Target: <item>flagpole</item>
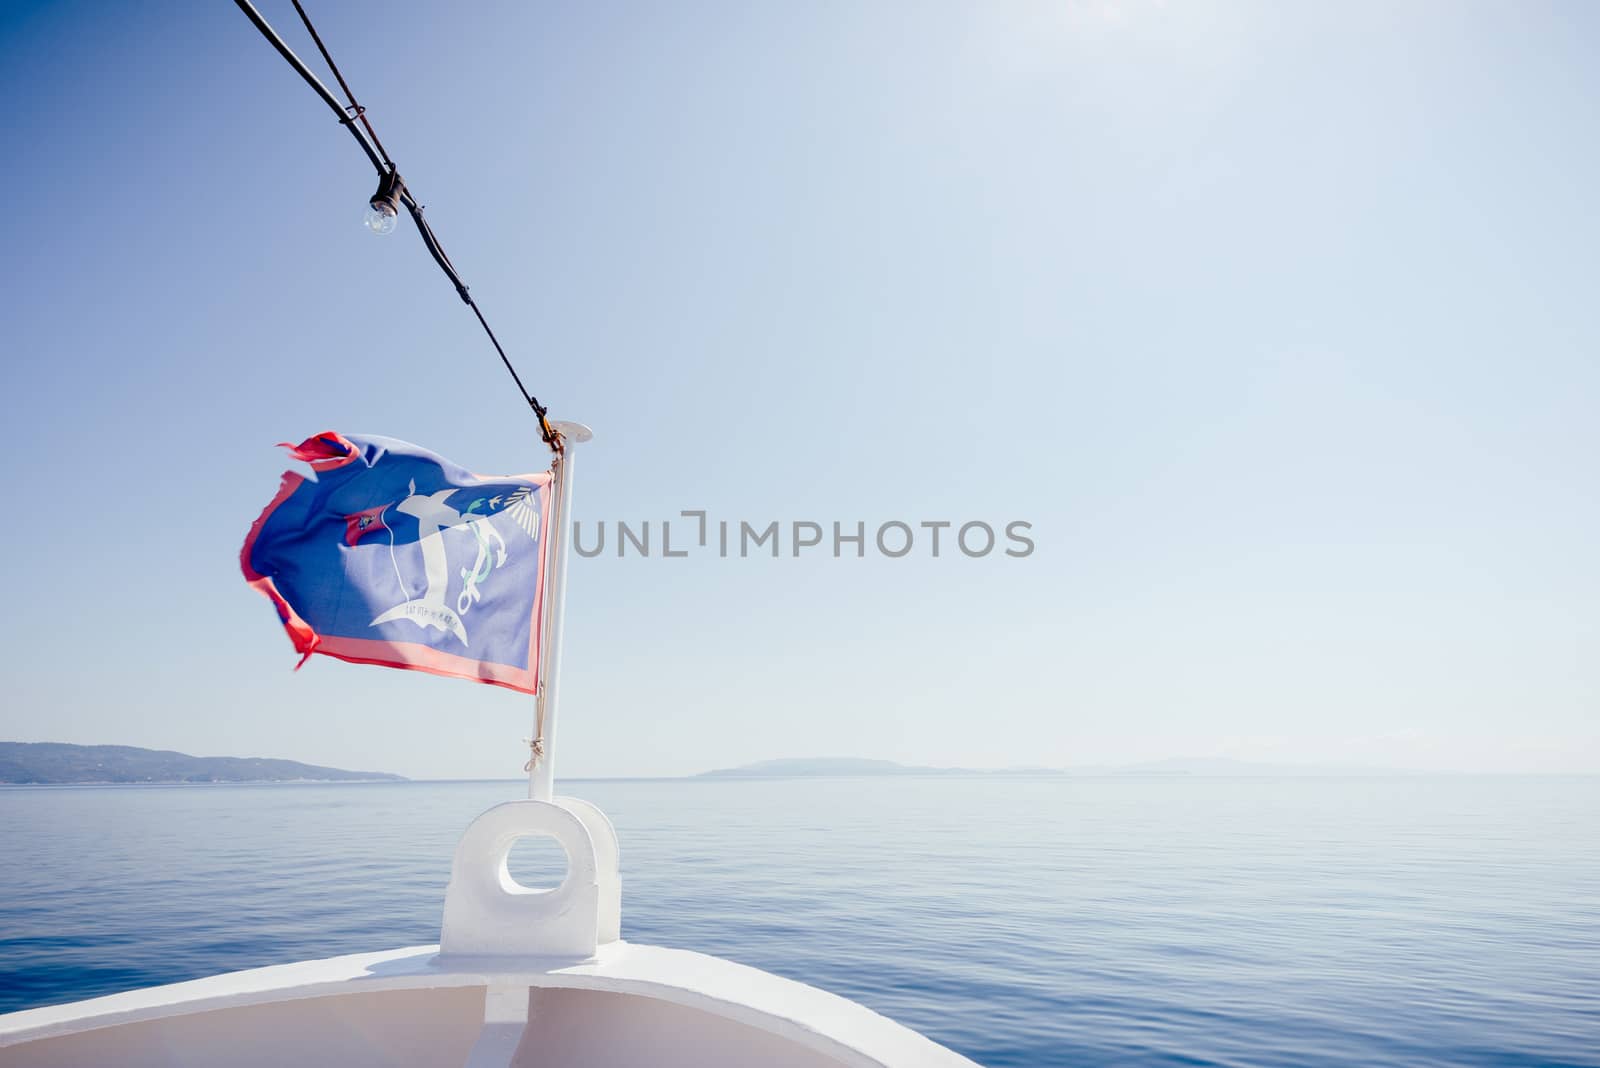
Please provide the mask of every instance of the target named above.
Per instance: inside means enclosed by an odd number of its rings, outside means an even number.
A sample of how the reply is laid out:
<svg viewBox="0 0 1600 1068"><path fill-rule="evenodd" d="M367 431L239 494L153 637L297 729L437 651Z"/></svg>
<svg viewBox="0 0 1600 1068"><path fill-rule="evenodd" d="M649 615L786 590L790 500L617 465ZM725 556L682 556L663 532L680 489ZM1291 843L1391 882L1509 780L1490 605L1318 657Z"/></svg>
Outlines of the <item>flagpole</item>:
<svg viewBox="0 0 1600 1068"><path fill-rule="evenodd" d="M546 579L546 639L541 645L540 675L542 692L536 699L543 702L542 731L538 710L535 714L534 737L543 739L543 754L532 761L529 772L529 797L536 800L552 801L554 783L553 762L563 641L567 566L572 525L570 508L576 446L592 439L592 431L581 423L553 421L552 426L564 438L564 447L554 467L553 502L551 529L545 533L550 540L550 554Z"/></svg>

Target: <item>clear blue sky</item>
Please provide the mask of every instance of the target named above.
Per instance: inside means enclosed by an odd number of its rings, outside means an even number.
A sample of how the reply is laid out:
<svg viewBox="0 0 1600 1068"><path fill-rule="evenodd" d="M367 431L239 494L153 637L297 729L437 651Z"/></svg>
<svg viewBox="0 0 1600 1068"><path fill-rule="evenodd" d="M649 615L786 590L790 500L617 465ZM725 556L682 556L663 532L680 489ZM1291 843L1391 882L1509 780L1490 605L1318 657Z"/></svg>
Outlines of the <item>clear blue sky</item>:
<svg viewBox="0 0 1600 1068"><path fill-rule="evenodd" d="M1118 762L1189 754L1475 770L1600 770L1600 300L1596 300L1600 8L1584 3L1025 3L311 4L321 30L524 375L558 414L594 425L576 494L582 520L657 520L697 506L731 520L1030 520L1039 549L1030 559L575 560L558 772L668 775L775 756L836 754L983 766ZM270 755L421 776L517 775L530 702L504 690L318 659L299 672L270 607L239 578L237 547L286 465L273 443L330 428L407 438L488 473L543 467L535 426L409 224L382 240L359 225L373 174L344 131L230 4L7 4L0 39L6 220L3 412L12 521L0 528L5 739L131 743L207 754ZM262 0L266 14L308 55L289 3Z"/></svg>

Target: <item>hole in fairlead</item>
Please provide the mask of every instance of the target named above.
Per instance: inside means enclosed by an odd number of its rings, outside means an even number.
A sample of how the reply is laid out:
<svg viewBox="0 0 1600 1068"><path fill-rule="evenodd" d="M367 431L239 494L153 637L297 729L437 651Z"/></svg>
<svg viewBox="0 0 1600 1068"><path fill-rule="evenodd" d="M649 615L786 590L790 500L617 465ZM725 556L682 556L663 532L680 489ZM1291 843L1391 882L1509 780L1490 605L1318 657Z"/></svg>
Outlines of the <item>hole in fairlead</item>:
<svg viewBox="0 0 1600 1068"><path fill-rule="evenodd" d="M507 856L506 865L509 876L519 888L529 891L552 890L560 886L567 876L569 867L566 852L555 838L544 835L524 835L514 841Z"/></svg>

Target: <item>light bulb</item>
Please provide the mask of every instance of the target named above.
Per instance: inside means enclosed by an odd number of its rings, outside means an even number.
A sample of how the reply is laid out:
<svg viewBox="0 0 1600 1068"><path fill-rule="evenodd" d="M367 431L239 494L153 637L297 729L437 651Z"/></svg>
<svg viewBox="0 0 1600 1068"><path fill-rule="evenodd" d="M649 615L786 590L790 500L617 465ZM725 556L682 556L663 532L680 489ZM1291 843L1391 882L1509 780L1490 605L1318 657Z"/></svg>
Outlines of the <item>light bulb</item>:
<svg viewBox="0 0 1600 1068"><path fill-rule="evenodd" d="M398 221L398 214L394 207L388 203L380 201L369 205L364 218L364 223L371 231L380 236L391 234L396 228Z"/></svg>

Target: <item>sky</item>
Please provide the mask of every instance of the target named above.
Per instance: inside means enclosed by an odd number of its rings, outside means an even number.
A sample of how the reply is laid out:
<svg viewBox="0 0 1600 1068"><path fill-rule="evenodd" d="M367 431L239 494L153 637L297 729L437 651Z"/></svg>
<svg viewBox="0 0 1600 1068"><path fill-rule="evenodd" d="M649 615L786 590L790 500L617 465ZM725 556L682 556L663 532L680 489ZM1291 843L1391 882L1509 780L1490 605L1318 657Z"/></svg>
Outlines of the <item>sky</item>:
<svg viewBox="0 0 1600 1068"><path fill-rule="evenodd" d="M1201 756L1485 772L1600 772L1600 360L1597 7L1581 3L437 3L309 2L320 31L524 378L555 414L595 428L575 463L574 511L589 540L600 522L659 523L700 508L713 520L835 523L1028 522L1031 555L844 555L732 556L572 559L556 775L675 775L776 757L839 755L958 766L1075 765ZM408 221L382 239L360 225L374 176L348 134L231 4L6 3L0 38L6 231L0 407L11 448L0 549L1 738L278 757L424 778L518 776L532 700L499 688L314 658L301 672L272 610L239 576L239 543L290 464L274 445L328 429L405 438L485 473L542 470L548 460L534 421ZM287 0L260 9L305 57L315 55Z"/></svg>

